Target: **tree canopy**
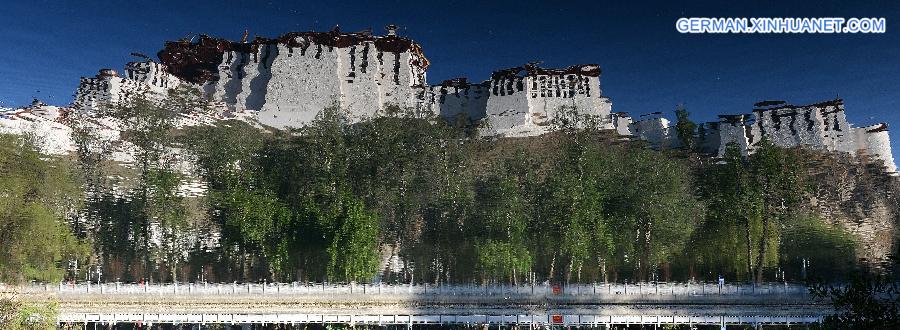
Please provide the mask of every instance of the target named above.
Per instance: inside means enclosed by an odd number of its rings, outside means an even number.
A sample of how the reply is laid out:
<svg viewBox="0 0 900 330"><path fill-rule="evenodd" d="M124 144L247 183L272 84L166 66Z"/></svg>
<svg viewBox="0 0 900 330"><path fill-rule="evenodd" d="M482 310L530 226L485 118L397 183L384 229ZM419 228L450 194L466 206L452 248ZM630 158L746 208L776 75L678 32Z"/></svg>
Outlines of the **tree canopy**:
<svg viewBox="0 0 900 330"><path fill-rule="evenodd" d="M0 253L2 281L53 280L75 276L64 272L70 260L78 260L81 274L89 267L101 268L106 279L174 281L286 281L494 283L685 280L712 280L720 273L741 281L802 280L811 261L821 273L855 270L859 237L823 217L813 203L813 191L825 187L811 178L807 160L799 150L782 148L762 140L748 157L730 146L722 159L700 154L692 146L697 128L680 107L676 128L685 148L658 151L601 128L603 121L567 107L558 110L551 134L522 138L477 138L464 125L394 106L378 117L353 123L340 108L325 108L311 124L295 130L274 130L249 121L225 120L207 125L179 126L189 108L209 111L189 93L176 91L169 98L110 105L110 113L122 126L122 138L117 147L127 147L134 161L118 165L88 128L76 130L76 156L65 160L42 156L24 139L5 136L0 150L2 239L13 243ZM40 237L55 244L41 247L25 237ZM204 187L202 194L188 194L190 183Z"/></svg>

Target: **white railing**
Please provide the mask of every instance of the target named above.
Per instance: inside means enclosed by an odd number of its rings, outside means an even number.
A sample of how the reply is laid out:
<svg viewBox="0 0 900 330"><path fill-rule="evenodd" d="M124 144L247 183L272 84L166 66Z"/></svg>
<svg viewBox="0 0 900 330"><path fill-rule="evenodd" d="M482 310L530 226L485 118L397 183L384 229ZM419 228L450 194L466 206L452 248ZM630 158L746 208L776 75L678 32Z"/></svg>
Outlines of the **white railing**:
<svg viewBox="0 0 900 330"><path fill-rule="evenodd" d="M740 324L749 325L762 324L771 325L781 325L822 323L823 315L781 315L775 316L753 315L736 316L707 314L695 315L653 315L631 314L599 315L581 314L495 315L371 315L333 314L298 314L292 313L270 314L252 314L150 313L125 313L115 314L73 313L59 315L58 323L95 323L106 324L129 323L152 324L156 323L193 324L300 324L304 323L327 324L370 324L374 325L409 324L457 324L508 325L595 325L632 324L641 324L728 325Z"/></svg>
<svg viewBox="0 0 900 330"><path fill-rule="evenodd" d="M57 293L61 300L90 301L102 295L109 306L84 308L71 305L59 311L58 323L89 323L112 324L122 323L267 324L334 323L351 324L435 324L578 325L643 324L799 324L820 323L831 311L829 306L815 303L805 285L780 283L752 284L730 284L690 283L584 284L563 286L545 285L451 285L284 283L188 283L180 284L60 283L56 284L36 284L11 288L23 293ZM241 314L242 307L209 305L207 297L221 296L226 301L270 301L277 302L279 297L325 302L331 299L346 301L411 300L422 299L428 302L446 302L454 304L460 301L505 306L499 309L474 307L446 308L397 309L398 314L390 315L391 309L367 311L354 308L338 309L321 312L313 307L289 312L261 309L250 309ZM572 313L578 310L554 307L534 308L516 308L516 300L547 299L553 302L551 306L570 303L665 303L645 313L628 307L596 310L596 314L552 314L553 312ZM132 299L139 301L181 299L189 307L192 297L203 297L204 305L179 311L152 303L137 309L116 307L116 302ZM747 310L746 303L752 303L756 306Z"/></svg>
<svg viewBox="0 0 900 330"><path fill-rule="evenodd" d="M17 288L6 288L23 292L54 292L62 294L159 294L186 295L326 295L331 296L354 295L458 296L473 296L566 297L616 296L766 296L779 295L804 296L810 294L806 285L781 283L747 284L726 284L721 286L713 283L641 283L631 284L611 283L556 285L440 285L416 284L354 284L294 283L172 283L158 284L110 283L84 283L34 284Z"/></svg>

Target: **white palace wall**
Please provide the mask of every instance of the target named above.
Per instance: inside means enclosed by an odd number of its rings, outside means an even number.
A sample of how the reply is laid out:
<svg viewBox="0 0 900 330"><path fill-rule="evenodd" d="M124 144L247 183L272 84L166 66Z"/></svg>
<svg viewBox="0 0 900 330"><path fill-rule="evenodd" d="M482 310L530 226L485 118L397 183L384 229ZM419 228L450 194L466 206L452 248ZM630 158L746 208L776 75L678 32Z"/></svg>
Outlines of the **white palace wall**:
<svg viewBox="0 0 900 330"><path fill-rule="evenodd" d="M590 64L573 66L563 69L545 69L530 64L525 66L495 72L487 85L490 93L487 102L483 127L481 134L487 136L505 136L509 137L541 135L553 130L553 120L560 115L559 111L568 108L573 108L581 115L590 115L603 121L602 128L610 129L614 127L610 119L611 103L609 99L601 94L599 79L600 71L599 66Z"/></svg>
<svg viewBox="0 0 900 330"><path fill-rule="evenodd" d="M620 135L648 141L652 148L672 148L681 145L669 122L659 112L634 119L625 113L611 113L611 101L600 92L600 66L589 64L557 69L539 67L533 64L495 71L489 80L471 84L464 78L450 79L432 87L426 84L427 61L417 43L391 34L385 36L334 31L290 33L276 39L258 39L250 43L238 43L202 36L199 42L187 41L169 42L159 55L161 60L174 66L148 60L128 63L122 75L105 68L95 77L82 79L71 108L89 112L138 94L161 98L169 89L184 85L202 89L213 103L230 111L230 116L254 114L262 124L278 128L301 127L311 122L326 107L337 107L353 122L383 115L388 105L436 114L455 124L460 118L477 125L479 136L514 137L542 135L552 130L560 109L575 108L579 115L590 115L600 120L602 128L613 129ZM838 99L799 107L780 101L757 102L751 114L723 115L718 122L704 124L699 146L703 151L723 155L728 144L735 143L744 155L752 153L763 138L783 147L804 147L863 155L882 160L892 172L896 169L891 152L887 124L856 128L847 121L843 101ZM210 118L198 117L201 122Z"/></svg>

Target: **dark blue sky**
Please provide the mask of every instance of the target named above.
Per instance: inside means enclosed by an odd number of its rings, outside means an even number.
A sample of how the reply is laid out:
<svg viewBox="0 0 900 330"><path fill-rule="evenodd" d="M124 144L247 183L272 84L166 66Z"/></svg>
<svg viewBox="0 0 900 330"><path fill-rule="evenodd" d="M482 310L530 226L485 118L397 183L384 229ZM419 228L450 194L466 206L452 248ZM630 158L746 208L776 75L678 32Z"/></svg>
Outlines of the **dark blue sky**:
<svg viewBox="0 0 900 330"><path fill-rule="evenodd" d="M493 70L540 60L547 66L565 66L578 63L599 63L603 69L601 88L613 100L613 110L638 114L659 111L670 113L677 103L685 103L697 121L715 120L715 114L748 112L755 101L780 98L796 105L844 97L849 121L860 126L882 121L900 127L900 3L887 2L815 4L811 2L751 1L747 3L667 1L658 3L591 1L399 1L387 0L359 2L265 1L4 1L0 9L0 106L21 106L36 97L54 104L68 104L81 76L93 76L102 66L121 70L133 51L155 56L165 40L174 40L197 32L238 40L245 29L256 35L273 37L289 31L328 30L339 24L344 32L372 28L379 34L389 22L401 26L401 34L420 42L432 64L427 75L431 83L463 75L474 81L486 80ZM825 35L681 35L674 30L675 19L689 17L887 17L887 34ZM900 145L898 130L891 132L895 147Z"/></svg>

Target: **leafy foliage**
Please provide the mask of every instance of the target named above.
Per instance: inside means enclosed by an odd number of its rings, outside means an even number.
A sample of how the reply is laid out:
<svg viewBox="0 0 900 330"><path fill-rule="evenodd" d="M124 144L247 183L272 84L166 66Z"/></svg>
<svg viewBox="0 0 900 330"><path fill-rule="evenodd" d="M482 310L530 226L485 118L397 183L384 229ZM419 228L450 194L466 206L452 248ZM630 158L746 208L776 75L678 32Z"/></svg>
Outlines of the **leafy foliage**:
<svg viewBox="0 0 900 330"><path fill-rule="evenodd" d="M476 253L478 262L476 267L481 270L486 279L507 280L515 284L519 276L523 276L531 270L532 264L531 254L526 245L527 237L527 229L530 219L525 199L522 195L514 177L508 176L501 177L490 177L479 180L476 190L476 212L474 221L477 229L476 238Z"/></svg>
<svg viewBox="0 0 900 330"><path fill-rule="evenodd" d="M783 228L792 224L801 214L799 206L806 189L804 169L794 153L789 150L777 147L766 141L762 141L754 155L744 158L733 144L727 147L723 163L713 167L704 185L702 194L709 202L710 211L696 241L701 245L712 249L701 253L711 255L712 250L744 251L737 256L729 258L715 257L702 261L709 265L718 265L720 271L727 270L740 279L763 280L764 271L778 265L780 256L779 245Z"/></svg>
<svg viewBox="0 0 900 330"><path fill-rule="evenodd" d="M1 233L29 230L44 236L61 235L59 249L29 249L26 243L1 255L15 265L18 279L61 276L59 262L81 256L70 228L94 244L94 263L108 269L107 278L127 279L290 280L441 282L552 282L680 280L711 277L716 273L746 281L778 279L788 268L794 278L803 276L786 264L808 263L831 270L848 271L855 267L855 238L806 207L808 180L797 152L762 141L750 157L730 147L722 160L697 157L694 148L696 128L684 108L679 108L676 128L685 150L653 151L638 142L624 141L603 128L604 119L582 114L572 107L559 108L551 125L558 131L539 137L511 139L478 139L462 125L453 125L433 115L389 105L379 117L352 124L340 108L325 108L311 124L297 130L277 131L238 121L222 121L212 125L178 128L178 117L189 111L212 111L188 90L177 90L163 100L138 99L109 107L123 130L122 143L134 154L134 162L124 169L109 164L107 149L90 147L100 139L80 129L77 167L86 202L77 213L79 190L66 179L53 177L66 171L21 172L0 178L3 188L21 199L3 200L0 211L19 226ZM33 154L7 168L37 169L56 163ZM203 197L187 197L182 193L185 181L199 179L208 187ZM3 160L23 153L4 146ZM78 219L69 229L63 219Z"/></svg>
<svg viewBox="0 0 900 330"><path fill-rule="evenodd" d="M682 146L689 150L693 150L697 147L696 135L698 132L698 125L689 118L690 114L683 105L679 105L675 110L676 118L676 123L675 128L676 134Z"/></svg>
<svg viewBox="0 0 900 330"><path fill-rule="evenodd" d="M891 329L900 327L900 285L895 278L879 274L863 273L854 273L846 285L830 285L823 282L813 283L810 287L810 292L817 297L824 300L830 300L837 313L826 318L823 325L827 328L840 329Z"/></svg>
<svg viewBox="0 0 900 330"><path fill-rule="evenodd" d="M46 303L24 303L18 300L15 295L5 294L0 297L0 328L12 330L35 330L56 329L56 313L57 305L53 300Z"/></svg>
<svg viewBox="0 0 900 330"><path fill-rule="evenodd" d="M378 253L378 218L364 207L363 203L346 194L342 194L337 214L331 214L335 218L326 220L336 227L327 252L329 256L328 271L328 279L335 281L369 281L377 273L379 264Z"/></svg>
<svg viewBox="0 0 900 330"><path fill-rule="evenodd" d="M36 151L33 144L21 138L8 135L0 135L0 201L0 241L4 247L0 251L0 282L18 282L26 280L57 281L64 277L65 261L78 259L83 260L88 256L88 247L71 232L67 220L80 204L80 194L74 180L67 170L67 164L62 160L46 158Z"/></svg>

